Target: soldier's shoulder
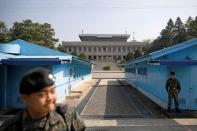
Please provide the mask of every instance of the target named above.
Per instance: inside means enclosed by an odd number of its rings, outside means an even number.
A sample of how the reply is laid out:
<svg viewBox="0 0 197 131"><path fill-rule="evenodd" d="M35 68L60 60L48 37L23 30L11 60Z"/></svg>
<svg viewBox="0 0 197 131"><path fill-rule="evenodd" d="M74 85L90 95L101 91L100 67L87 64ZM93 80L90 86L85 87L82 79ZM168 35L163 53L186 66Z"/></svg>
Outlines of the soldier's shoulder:
<svg viewBox="0 0 197 131"><path fill-rule="evenodd" d="M171 80L171 78L168 78L166 82L167 83L169 83Z"/></svg>
<svg viewBox="0 0 197 131"><path fill-rule="evenodd" d="M179 82L179 81L176 77L176 81Z"/></svg>
<svg viewBox="0 0 197 131"><path fill-rule="evenodd" d="M70 112L75 112L75 108L76 107L65 104L58 104L56 107L56 111L59 113L70 113L68 112L72 113Z"/></svg>
<svg viewBox="0 0 197 131"><path fill-rule="evenodd" d="M22 114L24 113L21 112L17 114L16 115L8 119L4 122L2 124L0 127L0 131L16 131L20 129L20 127L22 127L21 123L22 125Z"/></svg>

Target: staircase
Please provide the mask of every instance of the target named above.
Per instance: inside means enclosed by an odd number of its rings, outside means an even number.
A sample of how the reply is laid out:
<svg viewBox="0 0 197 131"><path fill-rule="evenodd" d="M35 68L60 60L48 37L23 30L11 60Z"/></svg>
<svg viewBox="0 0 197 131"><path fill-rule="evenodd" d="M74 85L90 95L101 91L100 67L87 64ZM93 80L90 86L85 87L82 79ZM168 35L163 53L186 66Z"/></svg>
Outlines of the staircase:
<svg viewBox="0 0 197 131"><path fill-rule="evenodd" d="M118 66L118 63L114 61L95 61L93 62L94 64L93 70L95 71L99 71L103 70L103 67L108 66L110 66L110 70L113 71L118 71L122 70L122 68Z"/></svg>

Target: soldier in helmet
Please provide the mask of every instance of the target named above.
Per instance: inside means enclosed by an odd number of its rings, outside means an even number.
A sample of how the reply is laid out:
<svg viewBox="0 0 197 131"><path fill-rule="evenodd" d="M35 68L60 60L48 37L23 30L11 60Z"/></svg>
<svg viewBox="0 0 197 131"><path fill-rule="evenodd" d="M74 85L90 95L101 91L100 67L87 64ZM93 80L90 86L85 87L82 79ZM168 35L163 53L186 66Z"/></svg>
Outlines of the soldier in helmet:
<svg viewBox="0 0 197 131"><path fill-rule="evenodd" d="M67 106L68 105L57 105L56 102L56 94L55 87L54 82L55 84L55 78L53 74L48 69L44 68L35 68L29 72L24 75L20 83L20 96L22 100L26 103L26 108L21 112L20 112L12 118L1 125L0 130L5 131L54 131L58 130L71 131L78 131L85 130L85 126L83 121L80 118L78 114L75 109L75 108Z"/></svg>
<svg viewBox="0 0 197 131"><path fill-rule="evenodd" d="M178 95L181 89L180 83L178 79L176 79L175 74L175 72L171 72L170 74L170 78L167 80L166 85L165 87L168 94L168 107L167 111L170 112L171 112L171 107L172 99L174 99L175 106L176 112L180 112L179 107Z"/></svg>

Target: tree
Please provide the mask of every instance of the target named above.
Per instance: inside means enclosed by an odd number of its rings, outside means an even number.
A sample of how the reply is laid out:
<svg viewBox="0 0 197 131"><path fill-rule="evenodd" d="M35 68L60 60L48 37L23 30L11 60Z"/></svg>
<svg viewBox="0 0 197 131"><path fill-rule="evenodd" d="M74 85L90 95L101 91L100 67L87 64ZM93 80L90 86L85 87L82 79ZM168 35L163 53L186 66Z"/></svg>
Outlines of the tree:
<svg viewBox="0 0 197 131"><path fill-rule="evenodd" d="M71 54L71 55L78 56L77 52L75 51L74 50Z"/></svg>
<svg viewBox="0 0 197 131"><path fill-rule="evenodd" d="M134 58L138 58L138 57L142 56L142 53L140 49L137 49L136 51L135 49Z"/></svg>
<svg viewBox="0 0 197 131"><path fill-rule="evenodd" d="M84 53L80 53L79 56L80 58L85 60L86 59L86 55Z"/></svg>
<svg viewBox="0 0 197 131"><path fill-rule="evenodd" d="M160 41L160 37L156 38L158 39L153 40L153 41L147 51L147 53L149 53L162 49L163 47Z"/></svg>
<svg viewBox="0 0 197 131"><path fill-rule="evenodd" d="M126 57L126 61L130 61L130 60L134 59L134 54L132 52L128 52L128 53Z"/></svg>
<svg viewBox="0 0 197 131"><path fill-rule="evenodd" d="M162 44L162 48L167 47L171 45L173 45L175 35L174 32L174 28L175 28L173 20L172 21L171 17L167 23L167 27L166 25L165 29L162 30L160 34L160 41Z"/></svg>
<svg viewBox="0 0 197 131"><path fill-rule="evenodd" d="M174 30L175 36L174 38L175 44L180 43L187 40L186 30L183 23L180 18L181 17L177 17L175 24Z"/></svg>
<svg viewBox="0 0 197 131"><path fill-rule="evenodd" d="M197 18L196 16L195 20L190 16L187 20L185 24L187 35L187 39L191 39L197 37Z"/></svg>
<svg viewBox="0 0 197 131"><path fill-rule="evenodd" d="M187 37L188 39L192 38L192 31L193 33L192 22L194 21L192 17L190 15L185 24L186 31L187 33Z"/></svg>
<svg viewBox="0 0 197 131"><path fill-rule="evenodd" d="M169 46L173 45L174 41L175 34L174 33L174 26L175 28L173 20L170 17L169 21L168 21L166 26L164 30L163 28L161 32L160 31L160 36L159 36L154 40L150 43L152 44L146 45L142 50L144 51L144 55L145 54L155 51L165 48Z"/></svg>
<svg viewBox="0 0 197 131"><path fill-rule="evenodd" d="M0 21L0 42L5 43L3 42L7 42L11 39L10 34L7 27L6 26L4 22Z"/></svg>
<svg viewBox="0 0 197 131"><path fill-rule="evenodd" d="M25 20L22 22L15 22L10 30L12 38L13 39L21 39L34 43L47 47L52 48L54 48L55 43L58 42L58 41L59 40L54 38L55 34L54 30L51 26L50 24L46 23L42 24L36 23L34 23L30 20Z"/></svg>
<svg viewBox="0 0 197 131"><path fill-rule="evenodd" d="M194 21L192 23L193 29L192 36L197 37L197 16L196 16Z"/></svg>
<svg viewBox="0 0 197 131"><path fill-rule="evenodd" d="M62 52L63 52L67 53L66 49L60 44L59 44L56 49Z"/></svg>
<svg viewBox="0 0 197 131"><path fill-rule="evenodd" d="M146 44L140 49L142 49L143 55L149 54L148 53L148 51L151 45L152 41L151 39L146 39L142 41Z"/></svg>
<svg viewBox="0 0 197 131"><path fill-rule="evenodd" d="M192 17L189 17L185 24L181 21L180 17L177 17L175 24L174 23L172 19L169 19L165 28L166 29L162 29L161 33L160 31L160 36L159 36L149 44L145 45L146 46L142 48L142 50L144 53L145 54L150 53L154 51L160 50L167 47L177 44L178 44L185 41L190 39L195 38L197 37L197 18L196 16L194 21Z"/></svg>
<svg viewBox="0 0 197 131"><path fill-rule="evenodd" d="M10 30L12 37L12 39L21 39L29 41L32 41L33 37L32 35L33 31L33 24L31 20L25 20L27 21L23 21L23 23L15 22L13 26Z"/></svg>
<svg viewBox="0 0 197 131"><path fill-rule="evenodd" d="M53 48L55 44L55 42L59 42L57 41L59 40L52 37L56 35L55 34L54 29L52 29L51 25L47 23L43 23L45 24L41 25L42 35L41 34L43 41L44 39L44 44L48 46L47 47Z"/></svg>

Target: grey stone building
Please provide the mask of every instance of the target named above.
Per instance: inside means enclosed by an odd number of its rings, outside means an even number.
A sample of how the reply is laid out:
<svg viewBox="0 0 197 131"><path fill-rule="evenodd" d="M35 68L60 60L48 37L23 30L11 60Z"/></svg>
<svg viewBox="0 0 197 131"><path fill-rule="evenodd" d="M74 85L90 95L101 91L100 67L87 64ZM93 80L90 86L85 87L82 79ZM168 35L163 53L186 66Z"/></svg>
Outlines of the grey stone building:
<svg viewBox="0 0 197 131"><path fill-rule="evenodd" d="M77 54L84 53L87 57L88 60L99 61L112 61L123 60L127 56L128 52L133 52L138 49L139 49L146 44L143 42L132 41L128 42L127 41L130 36L129 34L79 34L79 37L81 41L76 42L64 41L62 43L63 47L66 49L67 53L77 52Z"/></svg>

